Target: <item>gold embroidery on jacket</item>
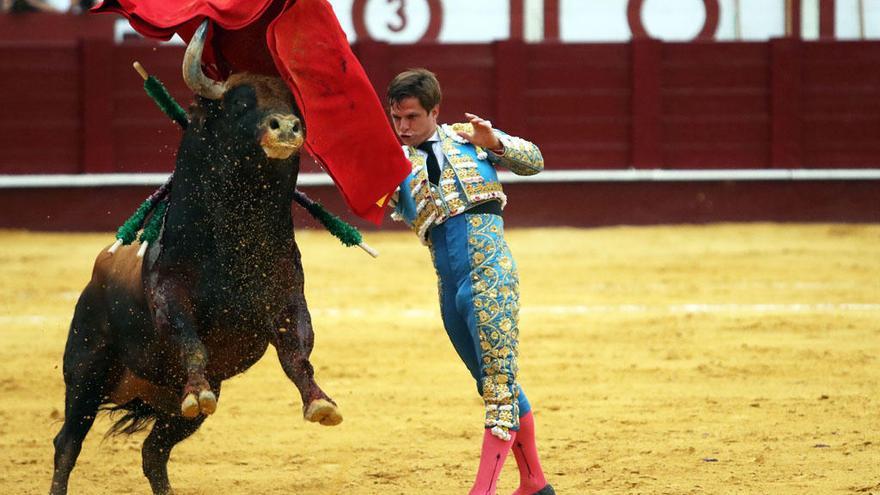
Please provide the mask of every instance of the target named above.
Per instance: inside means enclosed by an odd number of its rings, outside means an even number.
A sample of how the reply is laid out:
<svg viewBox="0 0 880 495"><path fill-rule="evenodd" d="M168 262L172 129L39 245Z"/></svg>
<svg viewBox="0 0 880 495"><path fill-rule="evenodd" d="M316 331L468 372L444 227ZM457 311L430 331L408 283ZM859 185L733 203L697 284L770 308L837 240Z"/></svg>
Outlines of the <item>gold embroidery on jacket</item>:
<svg viewBox="0 0 880 495"><path fill-rule="evenodd" d="M428 182L426 156L411 146L405 148L406 155L411 160L413 173L409 185L410 193L416 207L416 215L411 227L425 244L425 234L432 225L442 223L451 216L457 215L476 205L492 200L499 200L503 209L507 201L502 186L497 180L489 181L479 173L478 162L485 160L507 168L520 175L531 175L543 170L543 159L539 149L528 141L498 132L499 138L505 146L504 154L500 156L487 151L480 147L474 146L476 157L463 151L461 147L470 145L466 140L458 136L458 132L473 133L473 125L469 123L442 124L438 130L441 148L445 159L441 165L441 178L436 188Z"/></svg>
<svg viewBox="0 0 880 495"><path fill-rule="evenodd" d="M502 134L498 137L504 146L504 150L503 155L490 154L491 160L518 175L533 175L538 173L544 169L544 161L541 153L538 147L529 141L513 136Z"/></svg>

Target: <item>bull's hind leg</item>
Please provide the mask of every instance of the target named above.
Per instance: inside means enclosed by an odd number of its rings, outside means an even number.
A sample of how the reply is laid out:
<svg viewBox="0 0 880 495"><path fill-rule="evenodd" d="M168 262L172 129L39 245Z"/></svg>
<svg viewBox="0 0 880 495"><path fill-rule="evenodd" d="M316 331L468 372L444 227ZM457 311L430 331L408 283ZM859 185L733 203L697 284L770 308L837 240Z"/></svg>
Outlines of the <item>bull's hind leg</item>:
<svg viewBox="0 0 880 495"><path fill-rule="evenodd" d="M142 453L142 461L143 471L149 482L154 494L163 495L172 493L167 470L167 465L171 451L176 444L193 434L201 426L206 416L200 416L194 419L188 419L177 416L161 414L157 419L150 433L143 444Z"/></svg>
<svg viewBox="0 0 880 495"><path fill-rule="evenodd" d="M55 453L53 478L50 495L66 495L69 477L81 450L83 441L94 422L99 407L104 400L107 387L108 374L110 367L109 344L102 335L102 330L105 326L98 306L90 303L88 287L77 305L69 333L64 356L64 373L66 390L64 424L54 440Z"/></svg>
<svg viewBox="0 0 880 495"><path fill-rule="evenodd" d="M326 426L333 426L342 422L342 415L334 401L319 387L314 378L314 370L309 358L314 342L314 335L310 317L304 297L300 296L294 299L275 327L273 341L282 367L288 377L297 386L302 398L304 418L309 421L319 423Z"/></svg>
<svg viewBox="0 0 880 495"><path fill-rule="evenodd" d="M67 487L70 474L73 469L81 449L84 440L94 421L101 402L101 390L95 384L82 380L67 384L64 425L54 439L55 454L54 459L54 471L50 495L62 495L67 493ZM83 370L94 369L99 376L103 370L83 367Z"/></svg>

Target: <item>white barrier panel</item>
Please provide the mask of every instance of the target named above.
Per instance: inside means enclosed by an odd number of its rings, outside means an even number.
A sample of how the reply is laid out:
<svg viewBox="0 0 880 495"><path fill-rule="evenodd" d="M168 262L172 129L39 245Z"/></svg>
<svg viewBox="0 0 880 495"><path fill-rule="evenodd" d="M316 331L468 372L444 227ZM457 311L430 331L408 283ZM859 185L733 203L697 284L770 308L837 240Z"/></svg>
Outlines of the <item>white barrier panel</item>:
<svg viewBox="0 0 880 495"><path fill-rule="evenodd" d="M593 170L546 170L536 176L519 176L505 170L498 173L500 181L504 183L530 182L535 183L611 182L695 182L716 181L833 181L880 180L880 169L707 169L703 170L689 169L679 170L657 169ZM0 189L60 188L79 187L109 187L158 186L164 184L170 174L162 173L109 173L105 174L70 174L0 175ZM333 185L332 179L324 173L300 173L296 184L301 187Z"/></svg>
<svg viewBox="0 0 880 495"><path fill-rule="evenodd" d="M329 0L350 43L367 38L395 44L408 44L424 41L436 41L442 43L484 43L515 38L537 43L546 39L545 28L552 21L558 28L558 41L572 43L597 42L625 42L631 40L634 31L644 31L645 35L666 41L687 41L699 38L720 41L764 41L786 35L787 11L791 4L785 0ZM799 13L789 12L789 16L800 15L801 37L807 40L818 40L822 21L833 25L832 38L843 40L880 39L880 0L834 0L833 9L821 10L819 0L801 0ZM120 19L116 26L115 38L119 43L126 37L138 37L126 20ZM521 13L512 7L515 2L521 3ZM169 43L183 44L176 35ZM520 26L523 32L511 32Z"/></svg>
<svg viewBox="0 0 880 495"><path fill-rule="evenodd" d="M786 34L786 10L794 4L785 0L329 0L351 43L365 37L392 43L413 43L418 41L435 40L444 43L478 43L521 37L529 41L541 41L549 12L556 11L560 42L618 42L631 40L634 31L643 31L649 36L668 41L690 41L702 34L705 39L763 41ZM823 14L819 0L802 0L800 13L788 12L789 16L800 14L802 37L815 40L819 35L820 16L827 15L826 22L834 22L834 37L841 39L880 39L880 0L834 0L834 9ZM523 33L511 33L511 26L523 26ZM514 5L522 5L519 20Z"/></svg>

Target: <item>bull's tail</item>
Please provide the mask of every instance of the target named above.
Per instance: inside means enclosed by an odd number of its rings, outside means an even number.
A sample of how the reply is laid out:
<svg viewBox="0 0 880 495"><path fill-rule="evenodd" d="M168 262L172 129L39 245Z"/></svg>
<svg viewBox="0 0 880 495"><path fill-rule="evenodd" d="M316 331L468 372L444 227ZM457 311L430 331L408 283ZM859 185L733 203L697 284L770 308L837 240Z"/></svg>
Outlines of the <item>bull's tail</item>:
<svg viewBox="0 0 880 495"><path fill-rule="evenodd" d="M130 435L146 429L150 424L154 422L158 415L155 409L140 399L135 399L125 404L116 406L103 406L100 411L108 412L114 423L105 435L105 438L122 435Z"/></svg>

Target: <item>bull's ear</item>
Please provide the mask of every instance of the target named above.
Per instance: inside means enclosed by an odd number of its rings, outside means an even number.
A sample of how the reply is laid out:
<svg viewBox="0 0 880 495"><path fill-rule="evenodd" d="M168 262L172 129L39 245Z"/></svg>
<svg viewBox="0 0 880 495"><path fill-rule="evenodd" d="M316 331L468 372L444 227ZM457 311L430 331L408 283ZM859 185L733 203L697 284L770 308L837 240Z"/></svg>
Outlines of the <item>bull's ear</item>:
<svg viewBox="0 0 880 495"><path fill-rule="evenodd" d="M223 100L213 100L196 95L195 98L194 106L201 114L201 123L213 116L218 116L223 104Z"/></svg>
<svg viewBox="0 0 880 495"><path fill-rule="evenodd" d="M199 127L203 126L207 117L207 112L204 101L210 102L212 101L200 97L196 97L196 101L191 104L189 110L190 122L190 126L195 127Z"/></svg>

